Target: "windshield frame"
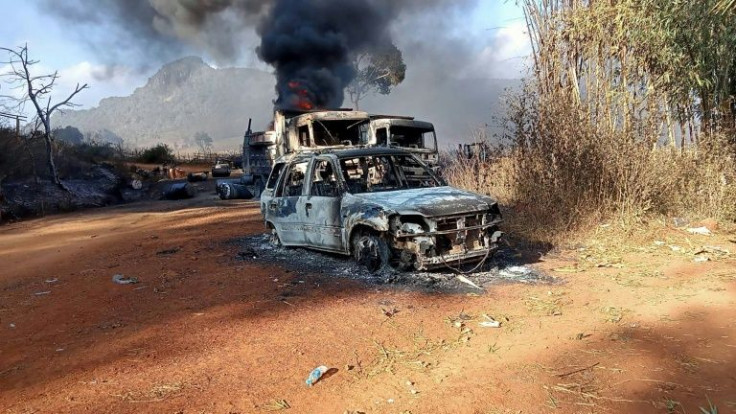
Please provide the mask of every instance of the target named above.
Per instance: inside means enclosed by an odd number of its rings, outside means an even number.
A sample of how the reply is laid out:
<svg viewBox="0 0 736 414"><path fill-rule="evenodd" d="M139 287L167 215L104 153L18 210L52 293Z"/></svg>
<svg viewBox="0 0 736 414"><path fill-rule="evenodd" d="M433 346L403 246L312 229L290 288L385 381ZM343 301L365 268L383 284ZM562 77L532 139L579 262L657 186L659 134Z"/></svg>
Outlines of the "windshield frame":
<svg viewBox="0 0 736 414"><path fill-rule="evenodd" d="M429 188L446 187L448 184L440 177L425 163L419 158L413 154L409 153L401 153L397 154L385 153L372 154L345 156L338 156L337 161L340 178L346 191L353 195L407 190L419 188ZM345 161L369 158L384 158L388 160L389 166L398 182L398 186L394 188L379 189L378 186L365 183L365 190L361 191L354 191L356 187L351 185L351 181L356 181L346 174ZM398 158L403 158L404 160L409 159L422 169L427 178L434 182L434 185L428 186L411 186L402 165L402 161ZM358 182L357 184L362 186L364 183ZM360 178L367 181L367 177Z"/></svg>

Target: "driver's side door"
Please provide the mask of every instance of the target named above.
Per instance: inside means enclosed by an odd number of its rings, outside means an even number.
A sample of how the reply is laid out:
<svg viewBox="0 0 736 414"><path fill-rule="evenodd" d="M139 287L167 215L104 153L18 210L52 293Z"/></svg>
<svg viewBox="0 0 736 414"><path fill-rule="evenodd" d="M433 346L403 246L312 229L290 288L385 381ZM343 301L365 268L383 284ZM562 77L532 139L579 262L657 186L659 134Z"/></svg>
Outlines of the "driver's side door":
<svg viewBox="0 0 736 414"><path fill-rule="evenodd" d="M336 167L333 161L327 157L318 157L314 159L310 173L308 193L305 197L304 209L307 215L305 219L307 223L305 230L307 242L310 246L326 250L344 252L343 240L342 221L340 214L340 209L342 194L342 187L339 182Z"/></svg>
<svg viewBox="0 0 736 414"><path fill-rule="evenodd" d="M281 243L286 246L300 246L306 243L304 228L305 224L304 205L305 201L303 197L308 161L300 161L288 165L276 187L273 197L266 202L267 220L272 223L277 231Z"/></svg>

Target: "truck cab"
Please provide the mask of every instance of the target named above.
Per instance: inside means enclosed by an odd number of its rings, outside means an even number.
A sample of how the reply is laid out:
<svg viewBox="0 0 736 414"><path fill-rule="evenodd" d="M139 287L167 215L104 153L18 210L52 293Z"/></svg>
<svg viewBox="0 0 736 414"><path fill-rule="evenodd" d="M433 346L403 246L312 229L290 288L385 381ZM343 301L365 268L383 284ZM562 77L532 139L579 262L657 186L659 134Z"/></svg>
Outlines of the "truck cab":
<svg viewBox="0 0 736 414"><path fill-rule="evenodd" d="M438 152L436 135L433 124L423 121L418 121L411 117L373 115L369 122L360 125L363 146L393 147L403 149L412 153L432 167L436 166L438 162Z"/></svg>

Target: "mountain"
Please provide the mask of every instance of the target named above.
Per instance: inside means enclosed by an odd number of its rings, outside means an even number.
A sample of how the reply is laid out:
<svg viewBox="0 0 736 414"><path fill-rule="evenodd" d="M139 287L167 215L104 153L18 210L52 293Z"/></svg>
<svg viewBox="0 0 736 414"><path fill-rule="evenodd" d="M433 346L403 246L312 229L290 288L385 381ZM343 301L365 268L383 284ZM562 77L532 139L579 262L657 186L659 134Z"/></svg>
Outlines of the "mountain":
<svg viewBox="0 0 736 414"><path fill-rule="evenodd" d="M205 132L212 138L215 150L234 150L240 147L249 117L254 119L253 129L263 128L271 120L275 81L272 74L259 70L243 68L212 68L198 57L188 57L166 64L148 80L145 86L137 88L132 95L125 97L112 97L101 100L98 107L84 110L67 111L54 117L54 127L75 126L87 136L106 130L122 138L126 146L139 148L165 143L180 151L197 151L194 137L197 132Z"/></svg>
<svg viewBox="0 0 736 414"><path fill-rule="evenodd" d="M54 116L54 127L74 126L84 133L86 137L99 137L100 141L112 137L122 138L125 146L141 148L164 143L181 152L198 151L194 139L196 133L203 132L212 137L214 150L239 150L249 118L253 118L253 130L263 130L272 119L275 79L273 74L260 70L244 68L211 68L198 57L188 57L164 65L145 85L136 89L131 96L104 98L96 108L65 112ZM447 68L439 67L427 71L426 65L407 72L407 79L387 96L379 95L370 96L361 102L361 109L374 113L412 116L435 124L440 147L445 148L470 141L479 128L486 128L491 135L500 131L493 121L502 113L502 95L506 89L516 87L521 83L517 80L481 79L465 79L448 76ZM343 106L351 105L347 99Z"/></svg>

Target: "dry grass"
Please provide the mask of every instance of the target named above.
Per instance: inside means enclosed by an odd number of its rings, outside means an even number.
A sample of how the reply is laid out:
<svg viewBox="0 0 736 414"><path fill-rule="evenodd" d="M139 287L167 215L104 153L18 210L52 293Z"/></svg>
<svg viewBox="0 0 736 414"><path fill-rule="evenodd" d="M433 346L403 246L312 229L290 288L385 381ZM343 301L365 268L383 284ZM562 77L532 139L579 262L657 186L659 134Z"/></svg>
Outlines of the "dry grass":
<svg viewBox="0 0 736 414"><path fill-rule="evenodd" d="M614 25L611 15L634 19L638 10L623 4L603 2L572 2L576 7L554 0L538 2L523 2L534 47L534 67L523 88L506 98L507 111L503 120L505 135L502 147L492 152L490 160L456 159L446 168L445 175L454 185L494 196L506 209L506 231L529 240L565 244L577 242L570 236L580 234L582 240L602 223L608 223L621 236L648 222L666 217L685 217L693 220L712 218L722 221L736 221L736 159L732 126L724 125L707 132L694 120L675 111L670 104L674 97L662 79L650 73L648 54L658 49L637 48L639 41L625 25ZM682 105L697 106L697 102L686 101ZM615 54L600 53L601 47Z"/></svg>

